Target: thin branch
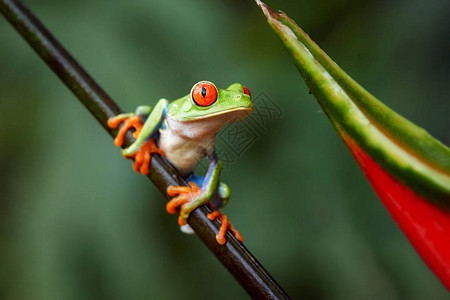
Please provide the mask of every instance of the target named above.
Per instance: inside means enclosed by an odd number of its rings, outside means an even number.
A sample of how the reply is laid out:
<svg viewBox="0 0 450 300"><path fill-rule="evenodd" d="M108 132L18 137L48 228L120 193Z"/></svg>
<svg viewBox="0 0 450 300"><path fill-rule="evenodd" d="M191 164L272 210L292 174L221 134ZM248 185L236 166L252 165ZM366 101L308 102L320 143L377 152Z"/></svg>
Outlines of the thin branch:
<svg viewBox="0 0 450 300"><path fill-rule="evenodd" d="M118 131L109 129L107 125L107 119L123 112L105 92L74 59L22 2L10 0L0 0L0 10L9 22L15 28L63 82L77 97L113 138ZM227 234L227 243L222 246L217 243L215 236L219 229L219 222L209 220L206 215L210 212L209 207L203 206L191 213L188 222L202 241L253 298L262 299L288 299L289 297L270 275L241 243L231 234ZM164 159L157 155L153 155L149 178L167 199L166 189L170 185L186 185L184 179L178 174L177 170ZM134 140L133 135L127 134L124 147L131 145Z"/></svg>

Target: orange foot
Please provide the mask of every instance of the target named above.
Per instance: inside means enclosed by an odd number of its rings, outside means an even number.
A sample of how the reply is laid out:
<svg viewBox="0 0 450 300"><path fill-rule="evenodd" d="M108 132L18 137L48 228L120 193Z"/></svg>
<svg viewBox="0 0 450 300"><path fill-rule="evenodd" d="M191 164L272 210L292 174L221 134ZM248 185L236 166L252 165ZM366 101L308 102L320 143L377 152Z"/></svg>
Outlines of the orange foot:
<svg viewBox="0 0 450 300"><path fill-rule="evenodd" d="M160 149L156 146L154 138L152 138L148 141L144 142L141 146L138 151L130 155L125 155L123 156L129 159L131 158L135 160L134 161L133 167L136 172L139 172L145 175L149 175L149 168L151 160L151 153L157 153L163 156L165 155L164 151ZM114 142L116 146L121 147L124 141L124 137L127 131L132 128L135 129L133 136L137 139L142 129L143 125L139 117L134 115L132 116L121 116L110 118L108 121L108 127L112 128L116 128L122 123L124 124L119 130Z"/></svg>
<svg viewBox="0 0 450 300"><path fill-rule="evenodd" d="M236 238L241 242L244 240L240 233L230 224L227 216L222 214L218 211L217 210L210 213L207 215L210 220L214 220L218 217L221 223L221 227L218 234L216 235L216 239L219 244L224 245L226 242L225 234L226 234L228 227L234 233Z"/></svg>
<svg viewBox="0 0 450 300"><path fill-rule="evenodd" d="M126 133L129 129L134 128L135 130L133 134L133 135L136 139L139 135L142 129L143 125L139 117L137 116L133 116L125 117L117 116L119 117L115 117L108 119L108 127L112 128L112 129L116 128L122 123L124 123L122 127L119 130L114 142L116 146L120 147L122 146L124 141L124 137Z"/></svg>
<svg viewBox="0 0 450 300"><path fill-rule="evenodd" d="M173 198L167 203L166 208L167 212L171 214L176 213L177 208L181 206L180 215L178 221L179 225L182 226L187 224L186 221L188 215L189 215L190 211L187 211L188 204L192 202L201 194L202 190L193 182L189 182L191 187L183 186L174 186L172 185L167 188L167 194ZM188 209L193 211L193 208Z"/></svg>
<svg viewBox="0 0 450 300"><path fill-rule="evenodd" d="M133 168L136 172L141 173L146 176L149 175L150 171L151 154L157 153L163 156L165 155L164 151L160 149L156 146L154 138L152 138L148 141L144 142L141 146L138 151L130 155L125 155L123 156L129 159L133 157L134 161Z"/></svg>

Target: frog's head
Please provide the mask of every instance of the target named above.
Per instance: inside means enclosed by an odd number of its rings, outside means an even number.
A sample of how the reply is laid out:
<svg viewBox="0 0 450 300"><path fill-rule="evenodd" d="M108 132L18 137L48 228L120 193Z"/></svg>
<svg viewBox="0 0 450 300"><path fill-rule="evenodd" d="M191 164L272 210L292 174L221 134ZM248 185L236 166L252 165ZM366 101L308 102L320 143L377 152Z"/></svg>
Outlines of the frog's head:
<svg viewBox="0 0 450 300"><path fill-rule="evenodd" d="M200 81L193 86L189 95L181 98L170 103L167 113L170 120L183 124L183 126L192 128L201 131L216 132L227 123L234 122L241 120L248 116L251 112L253 107L249 90L238 83L233 84L226 89L219 89L212 83L208 81Z"/></svg>
<svg viewBox="0 0 450 300"><path fill-rule="evenodd" d="M169 117L175 118L180 121L191 121L210 118L222 117L226 117L229 123L240 120L248 116L252 109L252 104L249 91L239 83L233 84L226 89L219 89L212 83L208 81L200 81L192 87L190 94L172 102L169 107L168 113Z"/></svg>

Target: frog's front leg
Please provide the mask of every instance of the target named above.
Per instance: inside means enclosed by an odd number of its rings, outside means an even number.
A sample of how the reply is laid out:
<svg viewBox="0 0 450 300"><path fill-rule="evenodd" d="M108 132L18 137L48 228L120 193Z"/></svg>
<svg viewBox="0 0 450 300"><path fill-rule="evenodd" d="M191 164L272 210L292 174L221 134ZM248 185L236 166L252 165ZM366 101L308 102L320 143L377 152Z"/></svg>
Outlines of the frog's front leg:
<svg viewBox="0 0 450 300"><path fill-rule="evenodd" d="M122 122L123 124L115 139L115 145L119 147L123 145L125 133L132 128L135 130L133 134L136 140L132 145L122 151L122 155L127 158L133 158L134 162L133 166L134 170L145 175L149 175L149 167L151 160L151 153L157 153L164 156L164 152L157 147L153 136L160 127L165 117L168 103L166 99L161 99L152 111L149 106L142 106L138 107L135 114L131 113L123 114L119 115L108 120L108 126L111 128L117 128ZM141 118L146 118L145 123L142 124Z"/></svg>
<svg viewBox="0 0 450 300"><path fill-rule="evenodd" d="M217 190L222 202L220 206L226 205L230 196L229 187L219 181L222 164L217 158L217 157L214 153L210 158L210 164L205 178L202 180L189 181L191 187L181 186L169 186L167 190L168 195L174 197L166 206L167 211L172 214L176 212L177 207L180 207L180 215L178 219L179 226L183 226L187 224L187 219L190 213L198 207L208 202ZM243 241L242 236L229 224L227 216L223 215L217 210L207 215L210 220L218 218L221 220L221 228L216 238L220 245L226 243L225 235L228 228L232 230L240 241ZM219 208L209 204L212 209L217 209ZM196 184L201 184L202 187L201 188Z"/></svg>

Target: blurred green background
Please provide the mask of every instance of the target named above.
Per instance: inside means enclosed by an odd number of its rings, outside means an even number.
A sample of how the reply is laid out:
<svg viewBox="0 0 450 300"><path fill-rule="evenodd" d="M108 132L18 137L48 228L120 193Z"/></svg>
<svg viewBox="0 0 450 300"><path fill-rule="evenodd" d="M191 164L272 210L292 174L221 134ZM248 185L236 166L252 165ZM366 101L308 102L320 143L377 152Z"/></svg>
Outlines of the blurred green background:
<svg viewBox="0 0 450 300"><path fill-rule="evenodd" d="M222 88L240 81L255 95L263 91L284 111L283 117L270 120L263 134L223 172L222 179L232 188L233 196L225 211L244 236L245 244L294 299L448 299L446 290L421 260L382 205L305 85L287 53L253 1L169 0L105 1L28 0L27 4L124 110L132 111L140 104L154 105L159 98L175 99L188 93L194 82L208 78ZM1 181L0 236L0 299L177 299L248 299L244 291L196 237L180 234L175 217L166 213L164 199L146 178L133 172L129 161L124 160L110 138L75 98L4 19L0 18L0 176ZM286 12L350 75L390 107L424 128L445 144L450 145L449 59L450 47L448 37L450 2L445 0L425 1L414 0L372 1L341 0L307 1L267 1L272 7Z"/></svg>

